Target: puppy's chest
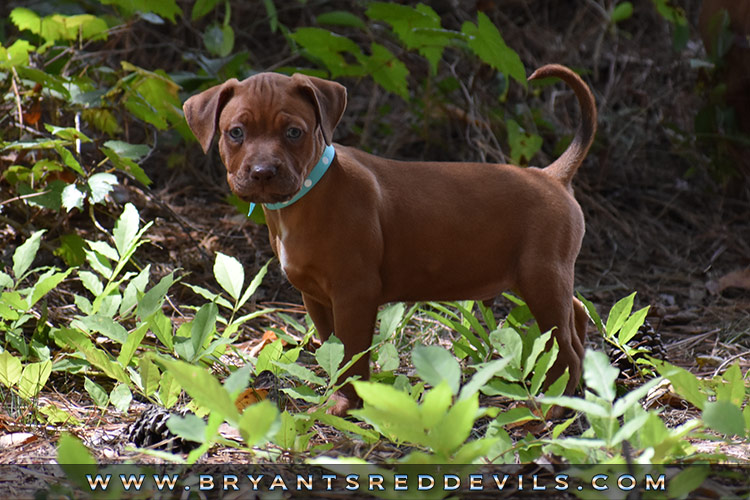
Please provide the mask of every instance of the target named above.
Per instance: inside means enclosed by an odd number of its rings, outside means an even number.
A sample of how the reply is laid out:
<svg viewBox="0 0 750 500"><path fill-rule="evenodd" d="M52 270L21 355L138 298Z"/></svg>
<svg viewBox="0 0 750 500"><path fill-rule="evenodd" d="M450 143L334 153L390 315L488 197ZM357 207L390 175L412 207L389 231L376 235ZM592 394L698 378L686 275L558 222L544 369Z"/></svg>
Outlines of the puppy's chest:
<svg viewBox="0 0 750 500"><path fill-rule="evenodd" d="M314 258L308 253L304 252L303 247L292 238L275 235L272 240L273 244L273 248L276 254L283 272L290 283L300 291L318 296L322 291L315 273L311 271L315 266L311 258Z"/></svg>

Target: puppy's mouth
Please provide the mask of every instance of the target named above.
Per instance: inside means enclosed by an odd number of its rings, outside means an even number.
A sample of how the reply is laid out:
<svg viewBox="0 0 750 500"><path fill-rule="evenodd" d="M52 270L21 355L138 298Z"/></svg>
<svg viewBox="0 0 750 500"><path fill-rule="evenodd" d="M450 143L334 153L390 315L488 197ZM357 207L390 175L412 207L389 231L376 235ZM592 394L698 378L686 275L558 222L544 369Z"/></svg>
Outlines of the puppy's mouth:
<svg viewBox="0 0 750 500"><path fill-rule="evenodd" d="M283 188L273 183L264 182L262 183L254 182L246 183L229 180L230 188L235 195L245 202L269 204L267 203L282 203L291 199L298 192L299 188L283 186Z"/></svg>

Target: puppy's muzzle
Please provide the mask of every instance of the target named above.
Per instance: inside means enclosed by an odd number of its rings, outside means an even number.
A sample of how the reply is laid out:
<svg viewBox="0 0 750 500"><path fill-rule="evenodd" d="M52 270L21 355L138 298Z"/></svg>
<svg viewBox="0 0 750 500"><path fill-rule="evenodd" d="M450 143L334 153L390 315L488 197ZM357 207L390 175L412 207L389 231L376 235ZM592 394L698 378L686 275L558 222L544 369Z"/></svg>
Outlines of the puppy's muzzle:
<svg viewBox="0 0 750 500"><path fill-rule="evenodd" d="M256 164L251 167L249 175L253 182L262 183L268 182L274 178L278 173L278 166L273 164L265 163Z"/></svg>

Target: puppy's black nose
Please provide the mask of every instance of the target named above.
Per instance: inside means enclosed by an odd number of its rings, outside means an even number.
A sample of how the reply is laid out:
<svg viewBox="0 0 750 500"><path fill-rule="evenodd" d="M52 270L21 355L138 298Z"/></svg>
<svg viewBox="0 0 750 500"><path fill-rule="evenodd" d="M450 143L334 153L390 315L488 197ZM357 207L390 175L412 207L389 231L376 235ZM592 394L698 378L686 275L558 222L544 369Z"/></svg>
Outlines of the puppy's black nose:
<svg viewBox="0 0 750 500"><path fill-rule="evenodd" d="M250 176L252 180L260 182L267 181L273 178L277 173L278 169L275 165L269 164L256 164L258 165L253 165L250 172Z"/></svg>

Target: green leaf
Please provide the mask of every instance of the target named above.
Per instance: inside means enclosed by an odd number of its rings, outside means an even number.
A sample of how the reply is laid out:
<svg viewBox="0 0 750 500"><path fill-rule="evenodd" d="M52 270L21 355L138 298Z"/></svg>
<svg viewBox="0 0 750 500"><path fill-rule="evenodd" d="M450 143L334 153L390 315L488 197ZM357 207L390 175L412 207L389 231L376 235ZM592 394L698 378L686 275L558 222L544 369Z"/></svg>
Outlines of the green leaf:
<svg viewBox="0 0 750 500"><path fill-rule="evenodd" d="M127 334L127 339L123 344L118 355L117 360L123 367L127 367L130 363L136 350L140 345L148 330L149 326L148 322L143 322L133 331Z"/></svg>
<svg viewBox="0 0 750 500"><path fill-rule="evenodd" d="M707 426L720 433L730 436L736 435L743 437L746 431L744 418L741 409L728 401L714 401L705 403L702 417Z"/></svg>
<svg viewBox="0 0 750 500"><path fill-rule="evenodd" d="M260 444L266 441L277 431L279 422L279 413L276 407L267 400L263 400L246 408L241 416L238 427L246 445L250 447Z"/></svg>
<svg viewBox="0 0 750 500"><path fill-rule="evenodd" d="M405 64L401 61L388 49L384 46L374 42L370 46L371 51L371 55L363 60L367 71L378 84L386 90L396 94L406 100L409 96L408 92L407 79L409 72Z"/></svg>
<svg viewBox="0 0 750 500"><path fill-rule="evenodd" d="M390 338L395 333L405 314L405 305L399 302L390 305L378 312L377 318L378 318L380 324L378 337L383 340Z"/></svg>
<svg viewBox="0 0 750 500"><path fill-rule="evenodd" d="M607 355L602 352L595 351L587 349L583 362L583 375L586 385L604 399L610 403L614 401L615 395L615 382L619 373L618 369L611 366Z"/></svg>
<svg viewBox="0 0 750 500"><path fill-rule="evenodd" d="M97 463L89 451L77 438L67 433L63 433L58 441L57 454L57 462L61 464L94 465ZM79 474L83 474L87 469L79 471Z"/></svg>
<svg viewBox="0 0 750 500"><path fill-rule="evenodd" d="M100 149L107 157L117 169L128 173L136 180L146 186L149 186L152 182L141 167L131 159L121 156L111 149L103 145ZM107 141L110 142L118 142L116 141Z"/></svg>
<svg viewBox="0 0 750 500"><path fill-rule="evenodd" d="M207 303L200 308L196 314L192 322L191 333L191 340L194 353L199 353L208 340L215 331L217 316L218 318L218 308L215 303Z"/></svg>
<svg viewBox="0 0 750 500"><path fill-rule="evenodd" d="M536 153L540 150L543 143L542 137L536 134L526 132L522 130L520 124L509 118L506 122L508 137L508 142L510 146L511 161L517 165L524 163L528 163Z"/></svg>
<svg viewBox="0 0 750 500"><path fill-rule="evenodd" d="M154 360L163 366L177 381L188 394L200 405L218 413L224 419L233 425L237 425L239 418L239 414L228 392L206 369L177 360L161 359Z"/></svg>
<svg viewBox="0 0 750 500"><path fill-rule="evenodd" d="M220 57L227 57L232 51L234 47L234 32L230 25L221 25L217 23L213 23L208 27L204 33L203 40L207 50L212 53Z"/></svg>
<svg viewBox="0 0 750 500"><path fill-rule="evenodd" d="M696 376L684 369L659 360L653 360L655 366L660 374L671 382L677 393L699 409L704 409L707 401L707 397L700 389L700 382Z"/></svg>
<svg viewBox="0 0 750 500"><path fill-rule="evenodd" d="M13 274L17 282L21 280L31 265L39 249L41 237L46 230L40 230L35 232L22 244L16 249L13 255Z"/></svg>
<svg viewBox="0 0 750 500"><path fill-rule="evenodd" d="M612 12L610 16L610 21L614 24L628 19L632 16L633 12L633 6L631 2L626 1L616 5Z"/></svg>
<svg viewBox="0 0 750 500"><path fill-rule="evenodd" d="M321 14L316 17L316 23L324 25L342 26L351 27L362 29L366 29L365 23L356 15L348 11L333 11Z"/></svg>
<svg viewBox="0 0 750 500"><path fill-rule="evenodd" d="M236 301L239 299L244 283L244 268L240 262L233 257L228 256L220 252L217 252L213 269L214 275L220 286Z"/></svg>
<svg viewBox="0 0 750 500"><path fill-rule="evenodd" d="M92 203L99 203L103 202L108 194L112 191L114 186L118 183L117 178L115 175L108 173L96 173L89 178L87 182L90 190L90 199Z"/></svg>
<svg viewBox="0 0 750 500"><path fill-rule="evenodd" d="M745 385L741 369L740 370L739 362L735 362L723 375L722 377L725 382L718 385L716 389L717 400L722 401L727 401L738 407L741 407L745 394Z"/></svg>
<svg viewBox="0 0 750 500"><path fill-rule="evenodd" d="M39 392L46 383L51 372L52 363L48 360L41 362L27 364L23 370L20 378L17 383L19 394L24 400L30 400L37 396Z"/></svg>
<svg viewBox="0 0 750 500"><path fill-rule="evenodd" d="M109 396L102 386L91 380L87 377L84 377L84 387L87 392L91 397L95 405L100 408L106 408L109 403Z"/></svg>
<svg viewBox="0 0 750 500"><path fill-rule="evenodd" d="M462 26L462 31L468 38L468 45L481 60L505 75L514 79L525 88L527 84L524 67L517 53L506 45L498 29L484 13L479 12L477 25L467 21Z"/></svg>
<svg viewBox="0 0 750 500"><path fill-rule="evenodd" d="M143 358L139 360L138 372L141 380L141 387L145 396L149 397L156 392L161 379L161 375L156 365L147 358Z"/></svg>
<svg viewBox="0 0 750 500"><path fill-rule="evenodd" d="M400 359L398 351L394 344L389 343L383 345L378 351L378 356L377 361L381 371L386 372L396 370L400 364Z"/></svg>
<svg viewBox="0 0 750 500"><path fill-rule="evenodd" d="M109 399L113 406L124 413L127 412L130 407L130 402L133 401L133 395L130 391L130 388L125 384L117 384L113 390L109 394Z"/></svg>
<svg viewBox="0 0 750 500"><path fill-rule="evenodd" d="M347 53L352 55L359 60L365 57L358 45L348 38L333 33L325 29L310 27L298 28L289 38L303 47L309 55L320 61L331 74L332 79L341 76L364 76L365 72L362 66L349 63L343 54Z"/></svg>
<svg viewBox="0 0 750 500"><path fill-rule="evenodd" d="M628 296L617 301L610 311L605 328L606 335L611 338L618 332L631 313L636 292L634 292Z"/></svg>
<svg viewBox="0 0 750 500"><path fill-rule="evenodd" d="M491 361L485 364L480 366L469 382L464 385L460 394L459 399L463 399L474 394L487 384L497 373L505 369L505 368L510 361L506 358Z"/></svg>
<svg viewBox="0 0 750 500"><path fill-rule="evenodd" d="M174 434L187 441L198 443L204 443L206 440L206 432L207 424L203 419L191 413L188 413L183 416L176 414L172 414L168 419L166 423L167 428Z"/></svg>
<svg viewBox="0 0 750 500"><path fill-rule="evenodd" d="M61 199L62 205L68 213L74 208L83 209L83 202L86 196L85 193L81 192L75 184L69 184L62 190Z"/></svg>
<svg viewBox="0 0 750 500"><path fill-rule="evenodd" d="M159 283L146 292L138 304L136 315L142 320L150 316L154 313L160 310L167 292L175 280L174 271L161 279Z"/></svg>
<svg viewBox="0 0 750 500"><path fill-rule="evenodd" d="M128 339L128 332L123 326L110 317L95 314L78 319L72 325L81 328L89 332L96 332L102 334L120 344L124 344Z"/></svg>
<svg viewBox="0 0 750 500"><path fill-rule="evenodd" d="M356 381L352 384L364 403L363 409L350 411L350 414L369 423L379 432L394 442L401 442L424 443L426 436L421 421L419 408L416 402L407 394L388 385L369 382Z"/></svg>
<svg viewBox="0 0 750 500"><path fill-rule="evenodd" d="M318 376L312 371L296 363L283 363L276 361L272 361L272 364L280 368L290 375L295 377L304 382L320 386L324 386L326 382L324 379Z"/></svg>
<svg viewBox="0 0 750 500"><path fill-rule="evenodd" d="M439 346L432 345L428 346L418 345L413 349L412 361L419 377L426 382L436 388L442 381L446 381L451 389L452 394L457 394L459 389L461 370L459 365L455 358L450 352Z"/></svg>
<svg viewBox="0 0 750 500"><path fill-rule="evenodd" d="M159 383L159 388L158 393L159 399L166 409L174 406L177 402L182 389L172 374L168 372L164 372Z"/></svg>
<svg viewBox="0 0 750 500"><path fill-rule="evenodd" d="M124 208L122 213L115 224L112 234L117 252L120 257L124 256L131 245L140 228L140 223L139 214L135 206L131 203L127 203Z"/></svg>
<svg viewBox="0 0 750 500"><path fill-rule="evenodd" d="M470 436L479 406L477 392L474 395L457 401L450 409L444 417L433 427L429 431L434 450L446 456L450 455L460 447Z"/></svg>
<svg viewBox="0 0 750 500"><path fill-rule="evenodd" d="M639 328L643 325L649 310L649 305L632 314L623 324L618 334L618 341L620 345L624 345L632 339L637 333Z"/></svg>
<svg viewBox="0 0 750 500"><path fill-rule="evenodd" d="M689 466L670 479L667 490L667 498L689 498L689 494L701 486L712 471L712 467L705 465L698 466Z"/></svg>
<svg viewBox="0 0 750 500"><path fill-rule="evenodd" d="M213 11L216 6L222 0L197 0L193 5L191 13L191 20L195 21L203 17L207 14Z"/></svg>
<svg viewBox="0 0 750 500"><path fill-rule="evenodd" d="M268 267L273 260L269 260L258 272L250 283L240 299L236 306L238 308L242 307L257 290L268 271Z"/></svg>
<svg viewBox="0 0 750 500"><path fill-rule="evenodd" d="M0 380L5 386L9 388L17 383L20 379L22 375L22 365L20 360L12 355L7 350L0 353Z"/></svg>
<svg viewBox="0 0 750 500"><path fill-rule="evenodd" d="M332 382L344 358L345 351L344 346L338 338L333 335L320 346L316 352L315 356L318 363L330 377Z"/></svg>

